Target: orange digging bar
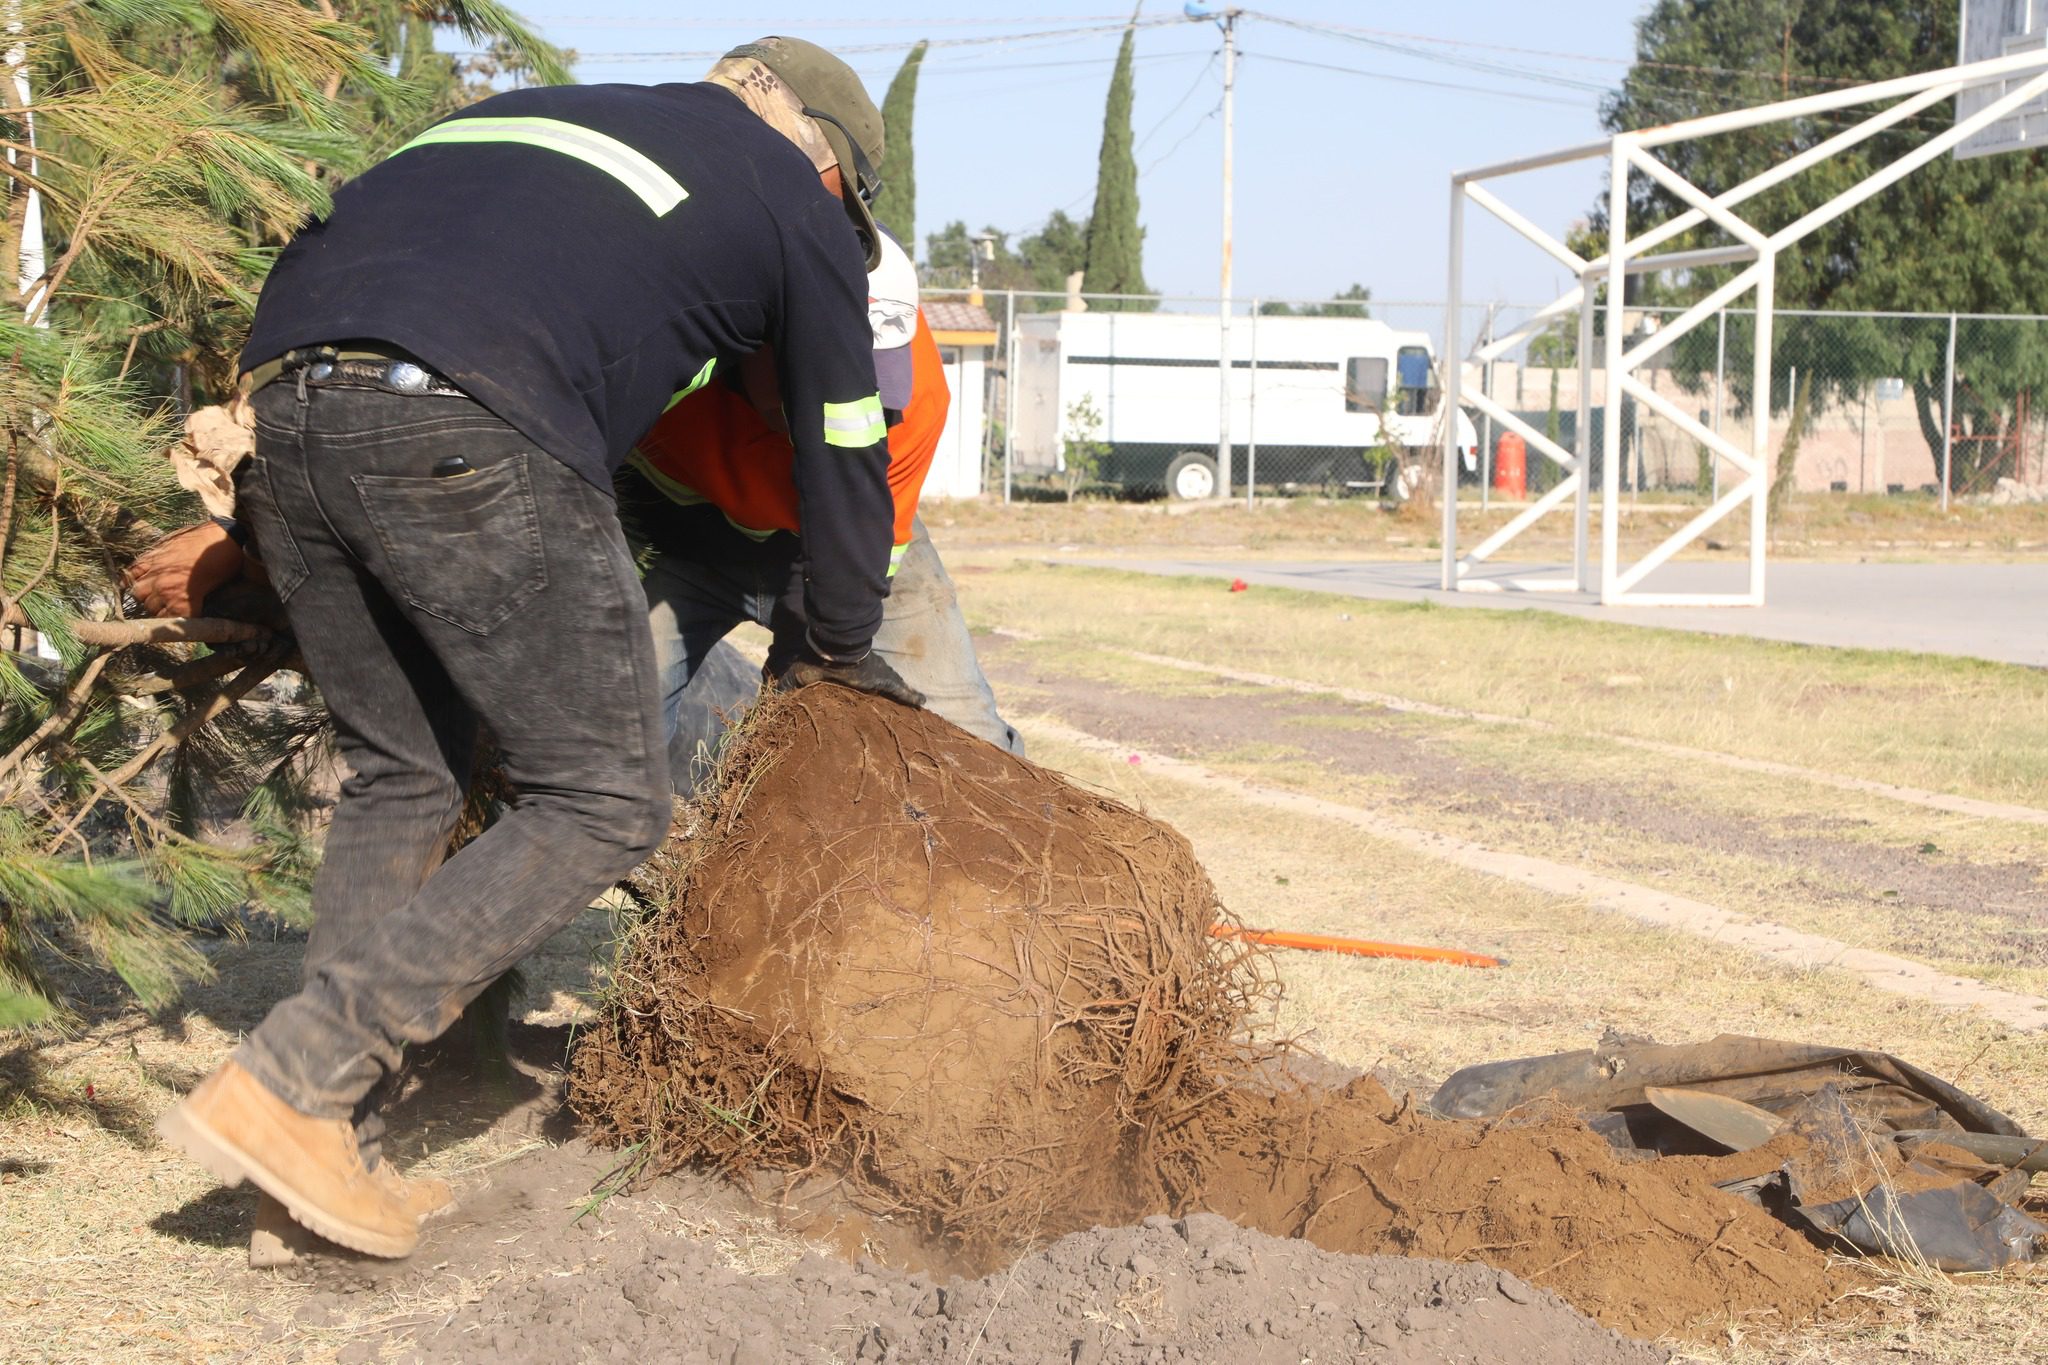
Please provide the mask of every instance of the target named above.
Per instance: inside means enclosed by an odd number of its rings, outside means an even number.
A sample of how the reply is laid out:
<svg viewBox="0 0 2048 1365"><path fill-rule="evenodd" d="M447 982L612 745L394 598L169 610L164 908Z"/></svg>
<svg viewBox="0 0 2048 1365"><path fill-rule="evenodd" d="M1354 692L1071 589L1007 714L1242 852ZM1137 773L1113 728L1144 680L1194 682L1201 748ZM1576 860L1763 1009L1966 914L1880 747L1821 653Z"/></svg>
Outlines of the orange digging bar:
<svg viewBox="0 0 2048 1365"><path fill-rule="evenodd" d="M1211 936L1241 940L1266 946L1341 953L1365 957L1423 961L1478 968L1494 968L1508 965L1505 959L1454 949L1397 944L1316 934L1246 929L1221 924L1210 927Z"/></svg>

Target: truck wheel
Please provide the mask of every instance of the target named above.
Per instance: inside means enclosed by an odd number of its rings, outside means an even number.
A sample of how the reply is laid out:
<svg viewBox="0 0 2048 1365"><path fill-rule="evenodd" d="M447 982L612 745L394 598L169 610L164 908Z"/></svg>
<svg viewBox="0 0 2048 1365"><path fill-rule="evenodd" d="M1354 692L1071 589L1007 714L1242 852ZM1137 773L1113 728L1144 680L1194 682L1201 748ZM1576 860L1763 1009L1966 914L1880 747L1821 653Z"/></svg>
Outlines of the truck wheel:
<svg viewBox="0 0 2048 1365"><path fill-rule="evenodd" d="M1218 484L1216 468L1213 458L1197 452L1187 451L1176 455L1167 468L1164 480L1167 495L1176 500L1196 501L1215 497Z"/></svg>

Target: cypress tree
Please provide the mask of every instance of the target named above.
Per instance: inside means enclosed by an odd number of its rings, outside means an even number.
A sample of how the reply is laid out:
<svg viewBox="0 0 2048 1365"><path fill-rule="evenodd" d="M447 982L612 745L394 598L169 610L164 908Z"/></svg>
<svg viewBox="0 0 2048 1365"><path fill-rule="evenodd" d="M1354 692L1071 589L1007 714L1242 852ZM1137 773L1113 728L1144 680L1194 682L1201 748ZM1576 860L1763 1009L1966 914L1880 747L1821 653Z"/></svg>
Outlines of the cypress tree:
<svg viewBox="0 0 2048 1365"><path fill-rule="evenodd" d="M1137 170L1134 157L1132 123L1134 30L1126 27L1109 88L1099 160L1097 188L1086 241L1084 289L1091 293L1141 294L1148 292L1142 276L1142 232L1138 220ZM1129 302L1106 302L1093 306L1111 309L1143 309L1146 304Z"/></svg>
<svg viewBox="0 0 2048 1365"><path fill-rule="evenodd" d="M885 185L872 206L876 219L902 242L915 249L915 195L913 131L914 103L919 70L928 45L920 40L912 49L888 87L882 108L885 152L880 171Z"/></svg>

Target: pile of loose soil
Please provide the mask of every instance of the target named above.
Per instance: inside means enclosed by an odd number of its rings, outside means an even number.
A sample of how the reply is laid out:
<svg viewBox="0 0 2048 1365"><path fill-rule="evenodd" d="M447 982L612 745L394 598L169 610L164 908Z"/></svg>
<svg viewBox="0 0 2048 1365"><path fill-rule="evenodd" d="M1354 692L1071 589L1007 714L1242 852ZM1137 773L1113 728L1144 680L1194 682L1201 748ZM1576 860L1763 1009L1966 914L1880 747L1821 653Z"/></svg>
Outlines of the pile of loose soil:
<svg viewBox="0 0 2048 1365"><path fill-rule="evenodd" d="M975 740L932 716L828 687L760 706L718 774L717 793L656 862L641 891L656 909L623 951L614 1006L583 1038L572 1066L571 1102L601 1139L638 1148L650 1172L705 1162L739 1174L838 1175L857 1208L921 1230L951 1264L989 1271L1065 1233L1201 1209L1330 1250L1482 1261L1563 1296L1611 1327L1645 1336L1709 1332L1730 1319L1786 1325L1811 1317L1836 1294L1822 1255L1761 1210L1717 1189L1702 1169L1619 1158L1599 1136L1565 1113L1453 1122L1419 1116L1367 1079L1334 1091L1291 1080L1280 1050L1248 1043L1245 1026L1275 986L1264 956L1209 933L1224 913L1185 840L1165 825Z"/></svg>
<svg viewBox="0 0 2048 1365"><path fill-rule="evenodd" d="M672 1361L680 1365L763 1365L792 1360L1062 1362L1236 1361L1277 1364L1364 1357L1391 1365L1460 1361L1472 1365L1657 1365L1667 1353L1619 1336L1513 1275L1483 1266L1330 1254L1304 1242L1245 1231L1211 1214L1070 1235L986 1278L944 1281L810 1253L785 1268L754 1274L735 1267L711 1240L677 1235L673 1223L622 1200L566 1238L546 1238L539 1263L524 1264L451 1314L345 1350L343 1356L423 1362ZM448 1234L429 1227L429 1250L446 1257ZM502 1237L496 1222L477 1234Z"/></svg>
<svg viewBox="0 0 2048 1365"><path fill-rule="evenodd" d="M1217 1162L1201 1194L1202 1205L1244 1224L1307 1239L1326 1249L1486 1262L1556 1293L1609 1326L1638 1336L1689 1335L1728 1321L1787 1326L1816 1316L1844 1287L1817 1249L1766 1212L1714 1187L1729 1175L1702 1161L1625 1159L1569 1111L1541 1109L1489 1122L1432 1119L1393 1099L1374 1079L1362 1078L1326 1096L1231 1096L1225 1103L1239 1110L1226 1131L1251 1135L1217 1143Z"/></svg>

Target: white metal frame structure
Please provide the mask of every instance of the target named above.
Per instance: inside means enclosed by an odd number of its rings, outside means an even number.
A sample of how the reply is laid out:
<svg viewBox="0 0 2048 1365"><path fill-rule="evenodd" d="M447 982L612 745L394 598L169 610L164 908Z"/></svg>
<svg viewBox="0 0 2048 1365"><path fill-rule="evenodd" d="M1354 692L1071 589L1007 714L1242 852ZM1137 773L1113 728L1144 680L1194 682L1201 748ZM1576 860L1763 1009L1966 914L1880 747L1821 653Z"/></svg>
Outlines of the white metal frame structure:
<svg viewBox="0 0 2048 1365"><path fill-rule="evenodd" d="M1441 587L1446 590L1499 591L1503 583L1469 577L1482 563L1568 499L1575 505L1574 563L1570 577L1518 578L1504 585L1523 591L1596 591L1603 605L1762 606L1765 598L1766 508L1775 263L1780 252L2048 91L2048 51L2039 50L1612 136L1609 140L1463 172L1451 179L1449 287L1444 347L1447 412L1469 403L1564 469L1567 477L1463 556L1458 552L1455 424L1445 424ZM1579 283L1513 331L1476 349L1482 368L1566 314L1578 315L1579 398L1576 452L1552 442L1486 393L1463 393L1459 328L1463 289L1464 209L1469 201L1569 268ZM1626 395L1736 468L1740 477L1699 514L1632 565L1621 562L1619 536L1622 403ZM1711 430L1634 376L1645 363L1750 290L1755 290L1754 373L1747 450ZM1793 222L1768 235L1733 212L1736 205L1963 91L2000 83L1998 97ZM1896 101L1765 172L1715 195L1690 183L1654 155L1654 148L1745 128L1888 101ZM1604 155L1609 159L1610 252L1589 262L1495 196L1483 182ZM1750 543L1747 590L1732 593L1653 593L1638 589L1644 579L1708 529L1747 506ZM1625 334L1625 276L1743 262L1746 268L1680 315L1630 345ZM1601 549L1596 577L1588 554L1591 501L1584 465L1589 451L1594 307L1605 308L1602 367L1607 379L1602 428ZM1642 172L1691 207L1661 224L1631 236L1627 190L1631 171ZM1658 253L1655 248L1704 223L1734 239L1731 245ZM1605 301L1595 305L1596 289L1605 283Z"/></svg>

